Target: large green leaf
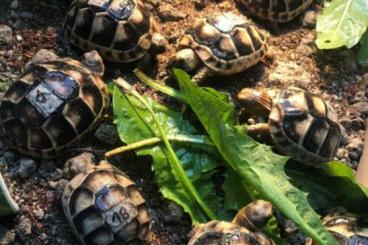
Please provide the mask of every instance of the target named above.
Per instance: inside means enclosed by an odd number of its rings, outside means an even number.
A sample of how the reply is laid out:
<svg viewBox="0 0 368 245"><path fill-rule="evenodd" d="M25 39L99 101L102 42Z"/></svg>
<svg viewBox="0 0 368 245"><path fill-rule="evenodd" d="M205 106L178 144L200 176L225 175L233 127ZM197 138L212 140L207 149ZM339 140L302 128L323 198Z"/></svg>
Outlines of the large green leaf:
<svg viewBox="0 0 368 245"><path fill-rule="evenodd" d="M317 32L317 38L316 43L319 49L330 49L345 46L350 48L358 43L368 26L368 0L334 0L330 3L327 3L322 13L317 18L317 24L316 28Z"/></svg>
<svg viewBox="0 0 368 245"><path fill-rule="evenodd" d="M234 126L229 119L234 114L232 106L222 100L220 100L212 90L210 93L192 83L188 75L179 70L173 70L179 82L181 91L185 99L199 119L209 135L219 152L228 164L241 178L245 186L248 186L256 191L264 198L272 202L274 206L292 220L307 234L320 244L330 245L337 244L336 240L332 236L321 223L319 217L309 204L305 193L296 188L288 181L288 177L284 171L284 166L288 158L275 154L271 151L270 147L260 144L247 135L243 128Z"/></svg>
<svg viewBox="0 0 368 245"><path fill-rule="evenodd" d="M186 173L186 175L192 182L202 197L213 212L217 214L219 218L224 218L223 215L222 199L216 195L211 178L219 164L214 154L208 154L206 148L188 146L179 144L171 144ZM145 107L134 97L123 93L116 86L113 91L113 106L115 118L115 122L120 137L123 142L129 144L155 137L159 134L158 130L151 115ZM173 200L182 206L185 211L189 213L194 223L199 223L208 221L208 217L182 184L179 177L172 168L170 164L170 157L164 147L160 144L152 147L137 150L137 155L151 155L153 159L153 167L155 175L155 179L163 195L167 198ZM167 135L187 135L189 136L198 134L197 130L188 122L183 119L180 113L173 112L166 107L158 103L147 97L144 97L147 102L154 112L161 126ZM204 136L196 135L204 139Z"/></svg>
<svg viewBox="0 0 368 245"><path fill-rule="evenodd" d="M288 164L286 168L286 172L293 184L307 193L308 193L308 199L311 205L316 209L338 206L344 206L351 212L362 214L366 214L366 210L368 205L368 190L360 185L356 182L355 175L351 168L342 163L336 162L331 162L322 165L321 168L313 168L305 166L300 166L300 164Z"/></svg>

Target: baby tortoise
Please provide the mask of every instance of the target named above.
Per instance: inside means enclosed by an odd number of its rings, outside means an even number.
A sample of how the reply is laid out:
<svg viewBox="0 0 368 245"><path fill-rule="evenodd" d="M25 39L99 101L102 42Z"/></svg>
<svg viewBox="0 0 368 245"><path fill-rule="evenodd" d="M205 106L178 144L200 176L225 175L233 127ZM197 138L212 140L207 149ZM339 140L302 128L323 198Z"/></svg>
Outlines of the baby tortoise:
<svg viewBox="0 0 368 245"><path fill-rule="evenodd" d="M220 15L211 16L204 19L199 19L195 21L192 27L187 30L185 35L178 41L179 49L171 65L175 67L179 67L191 73L197 73L192 79L195 82L200 82L208 76L215 75L228 75L238 73L243 71L259 62L266 54L267 46L264 35L254 26L250 24L246 18L232 13L225 13Z"/></svg>
<svg viewBox="0 0 368 245"><path fill-rule="evenodd" d="M260 116L268 117L268 123L260 123L248 126L248 133L251 135L259 135L270 134L273 141L276 147L281 152L292 157L296 160L303 163L316 166L320 163L326 162L333 159L339 146L342 136L343 128L337 121L336 116L332 110L323 99L300 88L291 87L280 91L272 90L257 90L246 88L240 91L237 97L240 103L245 109L248 114Z"/></svg>
<svg viewBox="0 0 368 245"><path fill-rule="evenodd" d="M105 84L101 77L105 71L102 60L96 51L92 51L83 55L81 61L70 58L58 58L29 66L25 71L6 92L0 105L0 133L5 142L10 146L24 154L37 158L52 159L62 155L65 151L83 138L87 133L95 128L102 117L109 104L108 95Z"/></svg>
<svg viewBox="0 0 368 245"><path fill-rule="evenodd" d="M65 187L62 197L62 204L64 213L71 228L81 244L94 245L122 244L127 245L133 245L144 244L150 240L150 216L147 206L136 185L127 175L110 164L106 161L101 161L98 165L94 165L93 157L88 154L83 154L79 156L71 159L65 165L64 173L73 178Z"/></svg>
<svg viewBox="0 0 368 245"><path fill-rule="evenodd" d="M145 57L150 57L149 53L159 53L165 50L166 40L162 35L158 33L159 29L158 23L154 19L151 13L140 0L74 0L71 4L64 23L64 30L65 38L74 45L83 50L97 50L103 58L109 61L121 63L129 63L141 60Z"/></svg>
<svg viewBox="0 0 368 245"><path fill-rule="evenodd" d="M210 221L209 223L205 224L196 225L190 235L191 237L188 245L207 245L211 244L222 245L274 245L275 243L261 232L262 229L266 224L268 220L272 215L272 204L262 200L258 200L251 203L239 211L232 222L232 223L221 221Z"/></svg>
<svg viewBox="0 0 368 245"><path fill-rule="evenodd" d="M339 213L333 213L326 216L322 219L322 222L325 226L333 235L341 245L368 245L368 226L358 219L348 214L344 213L345 214ZM312 239L307 239L306 245L318 245L311 240Z"/></svg>
<svg viewBox="0 0 368 245"><path fill-rule="evenodd" d="M235 0L236 3L248 13L273 22L286 22L290 21L300 14L305 10L312 4L313 0Z"/></svg>

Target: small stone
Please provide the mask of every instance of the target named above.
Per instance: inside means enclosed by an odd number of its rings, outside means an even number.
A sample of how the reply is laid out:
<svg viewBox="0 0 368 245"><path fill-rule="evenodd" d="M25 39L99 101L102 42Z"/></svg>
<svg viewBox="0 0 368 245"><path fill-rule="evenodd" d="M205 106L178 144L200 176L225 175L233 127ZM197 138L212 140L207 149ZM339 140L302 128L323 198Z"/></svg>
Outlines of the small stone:
<svg viewBox="0 0 368 245"><path fill-rule="evenodd" d="M184 19L186 16L187 15L183 13L178 11L168 4L163 4L165 5L160 5L158 9L158 15L162 22L170 21L178 21Z"/></svg>
<svg viewBox="0 0 368 245"><path fill-rule="evenodd" d="M102 123L98 128L95 133L95 137L102 143L107 145L112 146L119 144L120 140L116 129L115 126L109 123Z"/></svg>
<svg viewBox="0 0 368 245"><path fill-rule="evenodd" d="M306 12L305 10L301 17L301 21L303 26L307 28L314 28L316 24L317 15L316 11L312 10L307 10Z"/></svg>
<svg viewBox="0 0 368 245"><path fill-rule="evenodd" d="M184 212L181 206L180 206L176 203L170 200L168 200L164 203L163 210L164 214L163 218L165 223L170 224L175 224L180 223L184 215Z"/></svg>
<svg viewBox="0 0 368 245"><path fill-rule="evenodd" d="M58 182L54 181L48 181L48 186L53 189L56 189L58 185Z"/></svg>
<svg viewBox="0 0 368 245"><path fill-rule="evenodd" d="M10 151L7 151L3 153L3 156L6 162L6 163L11 164L15 163L17 159L17 157L14 152Z"/></svg>
<svg viewBox="0 0 368 245"><path fill-rule="evenodd" d="M42 220L44 216L44 211L41 209L37 209L33 211L33 212L37 219Z"/></svg>
<svg viewBox="0 0 368 245"><path fill-rule="evenodd" d="M13 244L16 235L15 235L14 231L10 230L7 228L1 225L0 226L0 245L4 245Z"/></svg>
<svg viewBox="0 0 368 245"><path fill-rule="evenodd" d="M28 69L33 66L38 64L57 59L58 57L55 53L50 50L46 49L41 49L34 55L30 61L26 64L25 69Z"/></svg>
<svg viewBox="0 0 368 245"><path fill-rule="evenodd" d="M19 230L26 235L30 235L32 232L32 223L30 219L24 216L23 215L20 219L18 226Z"/></svg>
<svg viewBox="0 0 368 245"><path fill-rule="evenodd" d="M26 11L23 11L19 13L19 17L26 18L32 18L33 16L34 15L30 12Z"/></svg>
<svg viewBox="0 0 368 245"><path fill-rule="evenodd" d="M10 4L10 8L13 9L17 9L19 5L18 0L15 0Z"/></svg>
<svg viewBox="0 0 368 245"><path fill-rule="evenodd" d="M275 70L270 74L268 78L270 83L277 84L287 85L288 84L298 85L302 87L308 87L308 86L311 82L311 77L309 73L301 66L295 63L291 62L283 62L279 61L276 66Z"/></svg>
<svg viewBox="0 0 368 245"><path fill-rule="evenodd" d="M204 8L205 8L206 4L207 4L207 0L194 0L194 4L196 9L201 10Z"/></svg>
<svg viewBox="0 0 368 245"><path fill-rule="evenodd" d="M11 43L13 39L13 31L10 27L6 25L1 25L0 23L0 45L7 45L11 44Z"/></svg>
<svg viewBox="0 0 368 245"><path fill-rule="evenodd" d="M363 141L359 138L353 138L350 143L346 146L346 149L349 151L356 151L361 153L363 150L364 145Z"/></svg>
<svg viewBox="0 0 368 245"><path fill-rule="evenodd" d="M360 113L366 116L368 115L368 102L362 102L364 101L360 102L359 102L352 105L352 107L358 111Z"/></svg>
<svg viewBox="0 0 368 245"><path fill-rule="evenodd" d="M296 49L296 53L303 56L307 57L311 55L314 52L312 48L306 45L300 44L302 45L299 45Z"/></svg>
<svg viewBox="0 0 368 245"><path fill-rule="evenodd" d="M37 164L35 160L28 158L23 158L19 160L19 167L16 171L15 174L22 178L27 178L31 176L35 171L37 168Z"/></svg>

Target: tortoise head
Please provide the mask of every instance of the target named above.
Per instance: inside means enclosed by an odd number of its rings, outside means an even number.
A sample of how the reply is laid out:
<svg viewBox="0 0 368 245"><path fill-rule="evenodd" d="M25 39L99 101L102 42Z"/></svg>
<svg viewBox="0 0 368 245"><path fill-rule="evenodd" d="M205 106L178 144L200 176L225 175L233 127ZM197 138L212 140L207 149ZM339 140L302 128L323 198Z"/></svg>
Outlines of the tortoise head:
<svg viewBox="0 0 368 245"><path fill-rule="evenodd" d="M270 112L273 102L273 98L277 91L271 90L259 90L247 88L244 88L238 93L237 98L241 106L245 109L247 113L262 116L268 116Z"/></svg>
<svg viewBox="0 0 368 245"><path fill-rule="evenodd" d="M273 210L272 205L270 202L262 200L256 200L239 210L239 211L235 217L232 222L239 225L240 226L246 227L248 229L252 231L258 231L262 230L272 215Z"/></svg>
<svg viewBox="0 0 368 245"><path fill-rule="evenodd" d="M87 67L91 70L91 72L98 76L103 76L105 69L105 67L102 59L98 52L95 50L94 50L84 54L81 58L81 62Z"/></svg>
<svg viewBox="0 0 368 245"><path fill-rule="evenodd" d="M90 170L97 166L95 164L95 159L92 153L83 153L66 161L63 171L63 174L66 178L71 179L75 177L77 175L81 173L85 173Z"/></svg>

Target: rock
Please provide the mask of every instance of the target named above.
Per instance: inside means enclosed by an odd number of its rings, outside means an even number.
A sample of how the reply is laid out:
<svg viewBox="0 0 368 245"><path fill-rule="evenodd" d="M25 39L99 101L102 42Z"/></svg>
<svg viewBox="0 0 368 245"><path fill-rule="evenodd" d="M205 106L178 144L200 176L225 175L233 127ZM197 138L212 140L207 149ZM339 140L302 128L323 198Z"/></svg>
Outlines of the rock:
<svg viewBox="0 0 368 245"><path fill-rule="evenodd" d="M25 69L28 69L33 66L38 64L57 59L58 57L55 53L50 50L46 49L41 49L34 55L30 61L26 64Z"/></svg>
<svg viewBox="0 0 368 245"><path fill-rule="evenodd" d="M194 0L194 5L196 9L201 10L204 8L205 8L206 4L207 4L207 0Z"/></svg>
<svg viewBox="0 0 368 245"><path fill-rule="evenodd" d="M358 111L360 113L366 116L368 115L368 102L365 102L361 101L363 102L358 102L352 105L352 107Z"/></svg>
<svg viewBox="0 0 368 245"><path fill-rule="evenodd" d="M350 143L346 146L346 149L349 151L355 151L360 153L361 154L363 150L363 146L364 146L362 139L358 138L353 138Z"/></svg>
<svg viewBox="0 0 368 245"><path fill-rule="evenodd" d="M35 209L33 212L33 213L36 217L37 219L42 220L44 216L45 215L43 210L41 209Z"/></svg>
<svg viewBox="0 0 368 245"><path fill-rule="evenodd" d="M0 45L7 45L11 44L11 43L13 39L13 31L10 27L6 25L1 25L0 23Z"/></svg>
<svg viewBox="0 0 368 245"><path fill-rule="evenodd" d="M270 74L268 78L270 83L286 85L291 85L304 87L308 87L311 81L311 77L309 73L301 66L295 63L291 62L287 62L287 63L279 61L280 62L277 62L275 70Z"/></svg>
<svg viewBox="0 0 368 245"><path fill-rule="evenodd" d="M109 123L102 123L98 128L95 133L95 136L100 142L109 146L114 146L120 143L121 142L116 129L115 126Z"/></svg>
<svg viewBox="0 0 368 245"><path fill-rule="evenodd" d="M296 53L302 56L308 57L309 56L312 54L313 54L314 50L310 47L306 45L302 44L300 45L296 48Z"/></svg>
<svg viewBox="0 0 368 245"><path fill-rule="evenodd" d="M32 223L30 219L24 216L21 216L17 229L19 233L20 232L24 234L22 235L30 235L32 232Z"/></svg>
<svg viewBox="0 0 368 245"><path fill-rule="evenodd" d="M18 0L15 0L10 4L10 8L13 9L17 9L19 5Z"/></svg>
<svg viewBox="0 0 368 245"><path fill-rule="evenodd" d="M0 245L4 245L13 244L13 243L15 239L15 234L13 230L9 230L9 229L1 225L0 226Z"/></svg>
<svg viewBox="0 0 368 245"><path fill-rule="evenodd" d="M3 154L3 156L7 164L14 164L16 162L17 158L17 157L14 152L10 151L5 151Z"/></svg>
<svg viewBox="0 0 368 245"><path fill-rule="evenodd" d="M316 11L312 10L307 10L306 12L305 10L301 17L301 22L303 26L303 27L310 28L314 28L316 24L317 15Z"/></svg>
<svg viewBox="0 0 368 245"><path fill-rule="evenodd" d="M181 206L180 206L176 203L170 200L168 200L164 203L163 208L163 214L164 214L163 218L165 223L170 224L175 224L180 223L184 215L184 212Z"/></svg>
<svg viewBox="0 0 368 245"><path fill-rule="evenodd" d="M31 176L34 173L37 168L37 164L35 160L28 158L21 158L19 161L19 167L16 171L15 174L20 177L23 178L27 178Z"/></svg>
<svg viewBox="0 0 368 245"><path fill-rule="evenodd" d="M158 9L158 15L161 20L161 21L165 22L170 21L176 21L184 19L186 16L187 15L174 9L171 5L167 4L163 4L165 5L160 5Z"/></svg>

